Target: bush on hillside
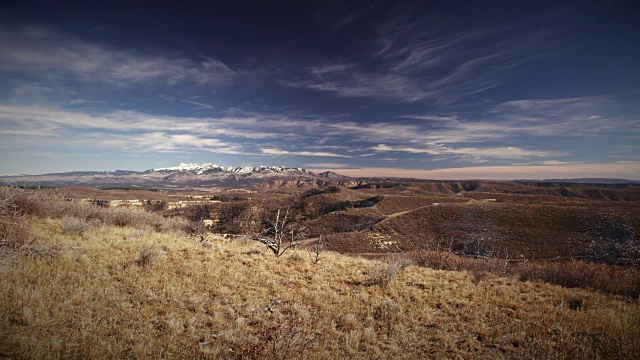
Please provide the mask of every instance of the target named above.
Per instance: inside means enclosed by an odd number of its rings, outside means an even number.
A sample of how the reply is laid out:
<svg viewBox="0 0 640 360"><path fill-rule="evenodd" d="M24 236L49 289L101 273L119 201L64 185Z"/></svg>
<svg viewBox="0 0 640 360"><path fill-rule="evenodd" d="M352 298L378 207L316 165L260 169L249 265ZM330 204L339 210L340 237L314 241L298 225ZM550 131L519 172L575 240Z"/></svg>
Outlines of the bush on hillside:
<svg viewBox="0 0 640 360"><path fill-rule="evenodd" d="M20 207L20 204L31 203L25 199L24 191L20 189L11 187L2 187L0 190L0 252L12 251L20 249L25 246L31 244L34 240L30 233L30 224L26 218L27 212Z"/></svg>
<svg viewBox="0 0 640 360"><path fill-rule="evenodd" d="M86 232L96 227L100 227L103 223L99 220L94 218L89 220L76 217L69 216L65 216L62 221L61 226L61 230L63 234L82 235Z"/></svg>
<svg viewBox="0 0 640 360"><path fill-rule="evenodd" d="M417 265L441 270L468 271L473 275L483 277L485 272L501 276L508 276L516 278L522 281L533 281L537 280L570 288L581 288L597 290L607 293L638 298L640 294L640 272L637 268L614 266L576 261L533 261L494 258L486 257L476 258L459 256L445 251L412 251L408 256Z"/></svg>
<svg viewBox="0 0 640 360"><path fill-rule="evenodd" d="M17 234L19 228L28 227L23 218L27 216L62 218L65 232L80 234L87 230L87 225L96 226L100 224L110 224L118 226L150 227L160 231L184 231L187 227L187 221L183 219L170 217L166 218L159 214L136 208L108 208L92 203L82 202L77 200L65 199L58 195L47 195L36 190L29 190L7 187L3 187L0 196L0 215L4 228L12 224L13 228L2 232L8 234ZM28 242L28 236L23 235L10 235L14 239L27 239Z"/></svg>

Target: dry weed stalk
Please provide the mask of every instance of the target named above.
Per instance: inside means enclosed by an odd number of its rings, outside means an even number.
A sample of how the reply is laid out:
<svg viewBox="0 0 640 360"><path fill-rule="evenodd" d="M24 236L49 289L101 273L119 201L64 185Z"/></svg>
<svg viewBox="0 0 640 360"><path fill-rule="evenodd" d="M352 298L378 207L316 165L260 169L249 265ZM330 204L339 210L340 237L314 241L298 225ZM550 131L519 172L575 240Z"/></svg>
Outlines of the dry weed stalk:
<svg viewBox="0 0 640 360"><path fill-rule="evenodd" d="M136 264L144 268L145 267L149 266L158 256L158 252L154 249L155 243L150 245L142 247L138 259L136 260Z"/></svg>

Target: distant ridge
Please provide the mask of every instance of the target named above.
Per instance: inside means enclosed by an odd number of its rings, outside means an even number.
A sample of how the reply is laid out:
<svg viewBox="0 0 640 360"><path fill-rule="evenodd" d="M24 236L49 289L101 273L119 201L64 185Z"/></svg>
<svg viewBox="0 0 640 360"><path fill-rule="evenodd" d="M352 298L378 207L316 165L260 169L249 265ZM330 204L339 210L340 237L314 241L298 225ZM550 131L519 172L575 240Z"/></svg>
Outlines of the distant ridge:
<svg viewBox="0 0 640 360"><path fill-rule="evenodd" d="M567 183L572 183L595 184L636 184L636 183L640 184L640 180L617 179L615 178L576 178L574 179L555 179L533 180L529 180L525 179L519 180L512 180L515 182L527 182L531 183L536 182L540 182Z"/></svg>
<svg viewBox="0 0 640 360"><path fill-rule="evenodd" d="M449 184L459 182L455 180L446 181L404 178L372 177L352 177L329 171L317 173L301 168L293 168L282 166L228 166L209 163L182 163L177 166L156 168L143 171L120 170L110 171L77 171L62 173L52 173L41 175L24 175L0 176L0 184L27 186L86 186L100 188L121 187L163 189L216 188L220 189L237 188L307 188L323 186L343 186L351 188L370 188L399 186L406 181L427 184ZM485 189L495 187L490 183L511 183L538 188L557 188L575 195L583 196L580 190L575 193L565 189L569 187L619 189L640 185L640 181L611 178L578 178L576 179L512 180L507 181L495 180L476 180L471 182L474 188Z"/></svg>
<svg viewBox="0 0 640 360"><path fill-rule="evenodd" d="M175 189L186 188L232 188L271 187L303 187L326 186L330 184L341 184L347 181L353 181L353 178L330 172L317 174L302 168L293 168L282 166L227 166L208 163L182 163L177 166L151 169L144 171L119 170L111 171L75 171L63 173L53 173L38 175L0 176L0 184L7 184L25 186L87 186L101 188L121 187Z"/></svg>

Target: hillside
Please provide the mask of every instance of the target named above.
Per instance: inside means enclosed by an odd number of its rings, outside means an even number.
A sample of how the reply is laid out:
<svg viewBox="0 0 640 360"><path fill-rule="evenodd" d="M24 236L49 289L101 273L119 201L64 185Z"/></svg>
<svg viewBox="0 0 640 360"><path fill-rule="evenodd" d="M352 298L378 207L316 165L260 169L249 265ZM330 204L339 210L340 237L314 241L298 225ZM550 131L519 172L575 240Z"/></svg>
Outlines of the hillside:
<svg viewBox="0 0 640 360"><path fill-rule="evenodd" d="M588 291L493 276L430 269L408 264L405 260L373 261L324 252L318 264L313 264L306 250L292 251L277 259L259 243L215 238L203 244L176 232L154 232L141 225L120 227L107 225L90 228L80 234L63 234L64 219L34 219L32 232L39 240L28 254L6 259L0 269L0 354L7 358L268 358L326 359L331 358L492 358L639 358L640 305Z"/></svg>

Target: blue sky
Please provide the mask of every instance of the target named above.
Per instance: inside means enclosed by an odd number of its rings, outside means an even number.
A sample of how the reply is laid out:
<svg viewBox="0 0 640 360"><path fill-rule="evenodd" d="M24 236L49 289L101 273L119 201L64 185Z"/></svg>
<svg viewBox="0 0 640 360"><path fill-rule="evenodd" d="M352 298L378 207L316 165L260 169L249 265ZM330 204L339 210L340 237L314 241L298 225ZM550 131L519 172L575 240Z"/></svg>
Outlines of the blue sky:
<svg viewBox="0 0 640 360"><path fill-rule="evenodd" d="M230 4L193 5L187 1L173 6L116 5L109 3L80 6L49 2L8 2L0 6L0 173L40 173L82 170L143 170L177 165L182 162L209 162L221 165L282 165L361 176L403 176L442 179L492 178L497 179L603 177L640 179L640 7L635 1L370 1L301 1L276 3L235 1Z"/></svg>

